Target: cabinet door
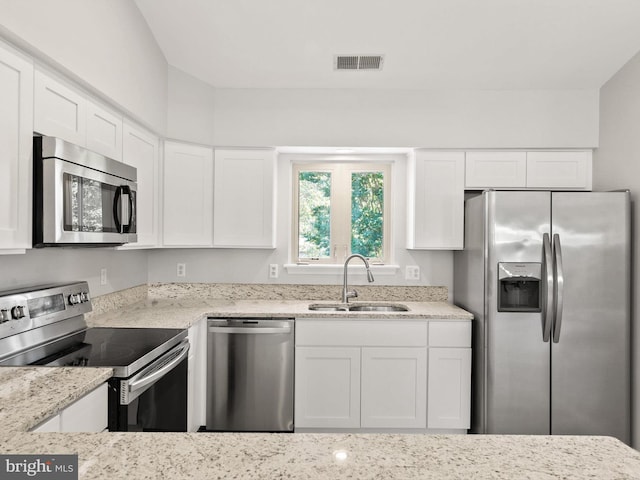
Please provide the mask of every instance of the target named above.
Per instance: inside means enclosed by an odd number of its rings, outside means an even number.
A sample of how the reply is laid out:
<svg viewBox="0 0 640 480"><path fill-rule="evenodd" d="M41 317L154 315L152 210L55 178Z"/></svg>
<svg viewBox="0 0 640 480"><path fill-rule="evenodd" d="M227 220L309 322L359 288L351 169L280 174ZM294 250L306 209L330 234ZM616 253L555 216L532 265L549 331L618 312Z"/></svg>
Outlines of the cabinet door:
<svg viewBox="0 0 640 480"><path fill-rule="evenodd" d="M206 247L212 245L213 181L213 149L195 145L171 142L165 142L163 193L163 245L168 246L197 246Z"/></svg>
<svg viewBox="0 0 640 480"><path fill-rule="evenodd" d="M108 388L106 382L61 411L60 416L60 431L65 432L101 432L107 428L108 420Z"/></svg>
<svg viewBox="0 0 640 480"><path fill-rule="evenodd" d="M159 242L159 211L158 207L159 201L159 141L157 137L141 128L125 123L123 129L123 162L137 168L137 235L138 241L121 248L146 248L158 246Z"/></svg>
<svg viewBox="0 0 640 480"><path fill-rule="evenodd" d="M428 428L457 429L470 429L470 392L471 370L471 348L436 348L430 347L428 362L428 419L427 424Z"/></svg>
<svg viewBox="0 0 640 480"><path fill-rule="evenodd" d="M296 347L295 377L295 428L360 428L360 348L354 347Z"/></svg>
<svg viewBox="0 0 640 480"><path fill-rule="evenodd" d="M34 131L44 135L59 137L72 143L82 146L86 145L86 99L81 93L40 71L36 69L34 77Z"/></svg>
<svg viewBox="0 0 640 480"><path fill-rule="evenodd" d="M366 428L426 428L426 417L427 405L426 401L427 357L426 348L411 348L367 347L362 349L361 427Z"/></svg>
<svg viewBox="0 0 640 480"><path fill-rule="evenodd" d="M469 189L478 188L524 188L526 185L526 152L466 152L465 179L465 187Z"/></svg>
<svg viewBox="0 0 640 480"><path fill-rule="evenodd" d="M121 117L107 110L91 101L87 101L86 108L87 121L86 142L86 147L90 150L119 161L122 159L123 121Z"/></svg>
<svg viewBox="0 0 640 480"><path fill-rule="evenodd" d="M590 190L592 183L592 153L588 151L548 151L544 152L527 152L527 188L548 188L581 189Z"/></svg>
<svg viewBox="0 0 640 480"><path fill-rule="evenodd" d="M274 209L275 156L273 150L215 150L214 200L214 225L213 230L214 246L224 247L275 248Z"/></svg>
<svg viewBox="0 0 640 480"><path fill-rule="evenodd" d="M408 208L409 215L408 248L413 249L463 249L464 207L464 152L429 152L417 151L415 160L411 162Z"/></svg>
<svg viewBox="0 0 640 480"><path fill-rule="evenodd" d="M18 54L0 45L0 176L2 183L0 190L0 249L23 249L31 247L31 163L33 111L33 68L32 63Z"/></svg>

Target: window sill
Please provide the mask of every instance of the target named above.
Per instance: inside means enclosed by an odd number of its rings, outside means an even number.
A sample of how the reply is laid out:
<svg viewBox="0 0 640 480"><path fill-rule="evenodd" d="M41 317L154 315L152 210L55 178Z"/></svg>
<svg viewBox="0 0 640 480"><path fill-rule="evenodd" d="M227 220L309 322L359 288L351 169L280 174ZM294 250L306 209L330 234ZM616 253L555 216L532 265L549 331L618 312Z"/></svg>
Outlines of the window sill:
<svg viewBox="0 0 640 480"><path fill-rule="evenodd" d="M285 264L284 267L289 274L302 275L335 275L342 274L344 270L344 264ZM371 265L371 270L374 276L379 276L395 275L400 269L400 265ZM366 276L366 271L364 265L350 264L348 268L350 276L355 275L359 275Z"/></svg>

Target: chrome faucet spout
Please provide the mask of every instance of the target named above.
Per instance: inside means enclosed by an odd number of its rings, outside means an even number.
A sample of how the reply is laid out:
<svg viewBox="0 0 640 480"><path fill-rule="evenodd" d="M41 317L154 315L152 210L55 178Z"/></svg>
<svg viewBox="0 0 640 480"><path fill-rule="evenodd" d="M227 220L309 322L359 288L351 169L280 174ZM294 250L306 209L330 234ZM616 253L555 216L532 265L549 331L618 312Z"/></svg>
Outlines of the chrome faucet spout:
<svg viewBox="0 0 640 480"><path fill-rule="evenodd" d="M342 303L348 303L348 299L356 297L359 295L355 289L350 291L348 289L348 264L353 258L357 258L361 259L364 263L366 268L367 274L367 279L370 284L375 280L372 274L368 260L363 256L359 254L353 254L348 256L344 264L343 282L342 295Z"/></svg>

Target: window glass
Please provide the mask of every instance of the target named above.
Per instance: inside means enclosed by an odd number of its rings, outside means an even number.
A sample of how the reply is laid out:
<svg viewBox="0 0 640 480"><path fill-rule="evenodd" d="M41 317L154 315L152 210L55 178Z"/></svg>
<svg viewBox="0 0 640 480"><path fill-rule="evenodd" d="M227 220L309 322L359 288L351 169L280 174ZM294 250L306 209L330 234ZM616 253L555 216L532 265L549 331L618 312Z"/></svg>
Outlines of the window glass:
<svg viewBox="0 0 640 480"><path fill-rule="evenodd" d="M388 261L389 229L389 203L390 163L374 162L337 162L328 161L320 163L301 163L293 165L294 174L293 243L293 261L300 263L342 263L351 253L358 253L377 263Z"/></svg>
<svg viewBox="0 0 640 480"><path fill-rule="evenodd" d="M331 172L301 171L298 178L299 192L298 203L299 207L298 222L298 258L330 258L331 247L330 243L331 233Z"/></svg>

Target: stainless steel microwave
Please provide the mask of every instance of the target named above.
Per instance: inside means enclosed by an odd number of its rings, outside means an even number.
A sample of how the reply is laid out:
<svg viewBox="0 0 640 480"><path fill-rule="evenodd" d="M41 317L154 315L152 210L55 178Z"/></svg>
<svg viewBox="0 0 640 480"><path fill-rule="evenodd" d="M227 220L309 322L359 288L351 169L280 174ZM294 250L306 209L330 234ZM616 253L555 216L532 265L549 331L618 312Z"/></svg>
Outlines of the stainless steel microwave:
<svg viewBox="0 0 640 480"><path fill-rule="evenodd" d="M137 173L135 168L54 137L33 136L33 156L34 162L33 247L60 246L114 246L137 241L136 225L137 221L136 215Z"/></svg>

